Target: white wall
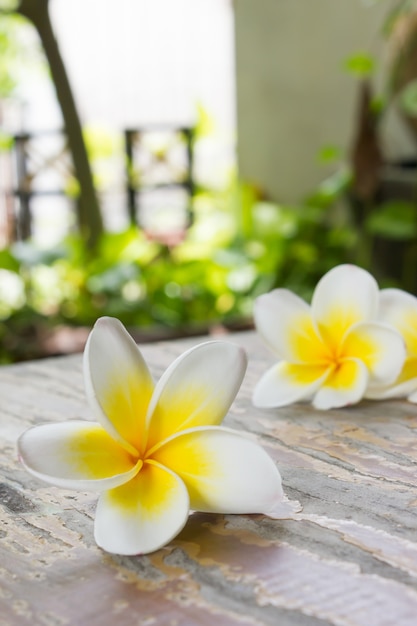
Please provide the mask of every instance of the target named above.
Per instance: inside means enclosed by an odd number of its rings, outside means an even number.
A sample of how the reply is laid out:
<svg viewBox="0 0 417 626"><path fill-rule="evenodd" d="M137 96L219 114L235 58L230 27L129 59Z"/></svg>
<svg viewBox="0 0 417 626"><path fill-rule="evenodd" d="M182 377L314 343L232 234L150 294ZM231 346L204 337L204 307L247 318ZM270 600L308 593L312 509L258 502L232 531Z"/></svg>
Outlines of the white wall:
<svg viewBox="0 0 417 626"><path fill-rule="evenodd" d="M258 183L277 200L293 202L299 200L313 189L315 184L322 179L326 172L317 160L317 154L322 145L331 144L345 147L349 146L356 101L356 81L342 70L343 59L359 50L380 51L380 25L389 5L389 1L372 3L361 0L241 0L235 0L238 132L238 157L241 176ZM404 145L404 129L391 125L386 132L385 145L387 152L391 155L410 148Z"/></svg>
<svg viewBox="0 0 417 626"><path fill-rule="evenodd" d="M116 129L131 127L154 123L192 124L196 119L196 103L202 103L215 118L219 126L229 132L235 128L234 29L232 0L50 0L52 22L70 79L83 123L98 123ZM46 75L27 71L18 91L23 105L22 120L13 125L29 130L57 128L63 125L53 86ZM33 45L30 37L27 45Z"/></svg>
<svg viewBox="0 0 417 626"><path fill-rule="evenodd" d="M144 123L179 123L190 124L195 118L197 101L203 102L221 124L229 127L235 125L233 10L230 0L52 0L51 7L54 24L84 120L89 121L102 121L116 127L135 127Z"/></svg>

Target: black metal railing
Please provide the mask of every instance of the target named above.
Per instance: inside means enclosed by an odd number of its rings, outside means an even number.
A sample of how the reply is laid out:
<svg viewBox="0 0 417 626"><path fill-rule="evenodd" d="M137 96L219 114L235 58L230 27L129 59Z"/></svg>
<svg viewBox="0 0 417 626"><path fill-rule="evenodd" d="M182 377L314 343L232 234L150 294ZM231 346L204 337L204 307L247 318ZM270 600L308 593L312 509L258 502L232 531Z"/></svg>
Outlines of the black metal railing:
<svg viewBox="0 0 417 626"><path fill-rule="evenodd" d="M188 223L191 223L192 209L192 199L194 191L193 168L193 129L189 127L179 127L172 125L154 125L124 130L124 178L120 182L120 188L126 195L125 209L128 221L132 224L140 224L143 195L154 191L180 189L184 190L187 200ZM13 136L12 146L7 155L3 153L3 158L10 159L10 181L0 181L0 193L6 195L10 206L10 197L13 202L13 240L23 240L31 237L33 220L33 199L45 196L58 196L68 198L73 204L77 198L68 193L68 182L74 175L64 130L55 131L31 132L20 133ZM48 174L53 183L38 184L42 177ZM157 169L165 169L163 178L153 175ZM156 137L163 141L151 141Z"/></svg>

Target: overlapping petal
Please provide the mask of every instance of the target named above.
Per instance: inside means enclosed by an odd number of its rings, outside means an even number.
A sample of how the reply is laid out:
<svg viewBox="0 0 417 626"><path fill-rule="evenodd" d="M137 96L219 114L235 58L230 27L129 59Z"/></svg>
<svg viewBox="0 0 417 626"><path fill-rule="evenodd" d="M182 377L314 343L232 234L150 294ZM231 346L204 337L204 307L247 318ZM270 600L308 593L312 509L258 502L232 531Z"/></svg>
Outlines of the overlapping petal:
<svg viewBox="0 0 417 626"><path fill-rule="evenodd" d="M380 400L398 397L404 397L408 396L409 401L415 402L413 395L414 390L417 390L417 358L407 358L401 372L397 379L391 384L386 385L370 384L366 392L366 397L369 399Z"/></svg>
<svg viewBox="0 0 417 626"><path fill-rule="evenodd" d="M327 272L318 283L315 289L312 300L312 316L319 333L328 346L334 350L346 332L352 325L361 322L369 321L375 318L377 314L379 294L378 286L375 280L368 272L354 265L340 265Z"/></svg>
<svg viewBox="0 0 417 626"><path fill-rule="evenodd" d="M254 310L254 318L257 330L266 342L278 357L294 363L319 362L326 358L326 348L319 338L313 325L309 306L297 295L286 289L276 289L271 292L263 295L256 299Z"/></svg>
<svg viewBox="0 0 417 626"><path fill-rule="evenodd" d="M98 424L74 420L61 423L40 425L27 430L20 438L18 442L19 455L26 468L30 473L47 482L68 489L96 490L111 489L128 481L136 475L143 463L131 455L123 448Z"/></svg>
<svg viewBox="0 0 417 626"><path fill-rule="evenodd" d="M407 352L409 358L417 358L417 298L411 294L405 292L398 289L386 289L381 291L380 298L380 317L382 321L391 325L401 333L406 344Z"/></svg>
<svg viewBox="0 0 417 626"><path fill-rule="evenodd" d="M149 407L148 422L148 449L179 431L193 427L220 424L231 405L241 384L246 368L246 356L242 348L232 343L219 341L211 341L192 348L176 360L166 371L158 382Z"/></svg>
<svg viewBox="0 0 417 626"><path fill-rule="evenodd" d="M147 366L137 346L122 324L115 318L103 317L98 320L89 336L84 354L84 374L86 390L90 403L95 409L97 419L111 436L132 452L143 449L144 445L143 437L146 414L154 385Z"/></svg>
<svg viewBox="0 0 417 626"><path fill-rule="evenodd" d="M255 406L262 408L282 407L295 402L303 400L310 399L323 383L332 371L331 365L320 365L294 364L283 361L275 365L265 372L256 385L254 390L252 399Z"/></svg>
<svg viewBox="0 0 417 626"><path fill-rule="evenodd" d="M273 461L257 443L233 431L219 427L206 428L202 427L185 432L173 437L151 454L152 458L171 469L184 481L190 496L191 508L200 511L226 513L269 513L283 497L280 475Z"/></svg>
<svg viewBox="0 0 417 626"><path fill-rule="evenodd" d="M382 321L395 327L403 336L406 343L408 354L417 358L417 298L413 295L399 289L383 289L380 293L380 299L379 316Z"/></svg>
<svg viewBox="0 0 417 626"><path fill-rule="evenodd" d="M338 365L317 392L312 403L314 407L322 410L341 407L357 403L363 396L368 385L369 375L367 367L361 360L352 358L347 358Z"/></svg>
<svg viewBox="0 0 417 626"><path fill-rule="evenodd" d="M94 533L97 544L108 552L125 555L144 554L157 550L177 535L186 523L189 512L189 498L187 490L181 479L168 469L155 463L145 462L141 472L131 481L117 488L101 494L97 507Z"/></svg>
<svg viewBox="0 0 417 626"><path fill-rule="evenodd" d="M366 394L369 399L383 399L406 396L412 402L416 401L414 393L417 389L417 297L398 289L385 289L380 292L380 307L379 314L382 321L391 325L400 332L405 343L407 355L403 367L394 381L388 381L384 384L372 384Z"/></svg>
<svg viewBox="0 0 417 626"><path fill-rule="evenodd" d="M345 356L356 357L361 359L368 369L370 377L370 381L382 384L388 384L393 382L397 378L401 371L406 355L406 350L404 341L399 332L392 328L381 323L373 322L371 323L361 323L354 326L346 336L342 346L342 351Z"/></svg>

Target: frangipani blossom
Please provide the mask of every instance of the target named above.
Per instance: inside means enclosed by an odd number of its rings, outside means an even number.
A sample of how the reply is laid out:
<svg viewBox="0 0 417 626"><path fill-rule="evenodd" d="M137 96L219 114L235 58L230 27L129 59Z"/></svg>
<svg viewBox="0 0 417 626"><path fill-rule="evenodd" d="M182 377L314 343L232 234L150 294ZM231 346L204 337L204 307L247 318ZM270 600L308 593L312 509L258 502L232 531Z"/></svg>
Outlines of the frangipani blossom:
<svg viewBox="0 0 417 626"><path fill-rule="evenodd" d="M99 422L73 421L32 427L22 435L18 443L20 457L27 470L38 478L63 488L100 491L95 522L95 538L98 545L109 552L130 555L154 551L169 542L185 525L190 509L219 513L264 513L273 515L283 498L280 475L273 461L262 448L253 441L233 431L219 426L237 393L246 370L246 358L243 350L234 344L220 341L207 342L191 349L176 360L167 370L155 386L138 347L119 321L111 318L100 318L89 336L84 355L84 372L87 396Z"/></svg>
<svg viewBox="0 0 417 626"><path fill-rule="evenodd" d="M380 385L372 385L367 392L367 397L374 399L384 399L396 397L408 397L409 401L417 403L417 297L398 289L385 289L380 291L380 310L379 314L381 321L390 324L401 333L406 344L407 354L404 365L399 375L392 384Z"/></svg>
<svg viewBox="0 0 417 626"><path fill-rule="evenodd" d="M254 390L253 401L256 406L267 408L284 406L297 401L312 399L315 408L326 409L353 404L361 400L370 383L388 384L393 382L401 370L405 357L405 346L401 335L391 327L376 320L378 311L379 293L377 283L367 271L352 265L342 265L332 269L319 281L313 295L311 306L289 290L277 289L258 298L255 303L254 317L257 330L280 360L262 376Z"/></svg>

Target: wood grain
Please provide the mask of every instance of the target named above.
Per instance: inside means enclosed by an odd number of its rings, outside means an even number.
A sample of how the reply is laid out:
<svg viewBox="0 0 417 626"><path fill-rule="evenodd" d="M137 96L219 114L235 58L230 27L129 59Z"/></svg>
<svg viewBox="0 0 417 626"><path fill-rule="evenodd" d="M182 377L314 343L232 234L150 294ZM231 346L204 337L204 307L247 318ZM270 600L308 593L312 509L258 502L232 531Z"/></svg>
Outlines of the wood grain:
<svg viewBox="0 0 417 626"><path fill-rule="evenodd" d="M123 626L253 626L257 625L417 626L417 407L404 401L366 402L351 408L322 412L301 404L278 410L257 410L250 403L251 392L260 375L274 360L254 333L241 333L226 337L248 349L249 365L244 384L226 419L227 426L251 433L262 443L280 467L286 493L304 507L287 520L272 520L262 516L192 514L183 532L163 550L143 557L120 557L104 553L94 543L92 530L96 495L55 489L30 477L18 463L15 440L30 425L76 418L92 419L83 388L81 356L62 357L0 368L0 626L118 625ZM142 346L144 354L156 379L180 352L201 340L191 339Z"/></svg>

